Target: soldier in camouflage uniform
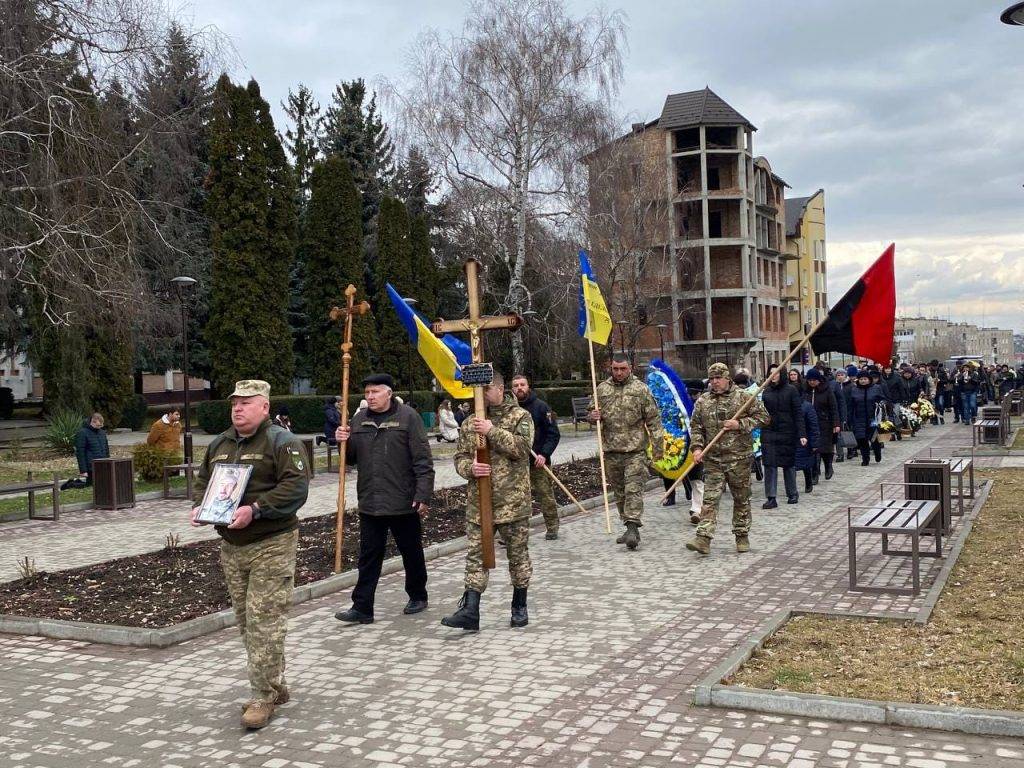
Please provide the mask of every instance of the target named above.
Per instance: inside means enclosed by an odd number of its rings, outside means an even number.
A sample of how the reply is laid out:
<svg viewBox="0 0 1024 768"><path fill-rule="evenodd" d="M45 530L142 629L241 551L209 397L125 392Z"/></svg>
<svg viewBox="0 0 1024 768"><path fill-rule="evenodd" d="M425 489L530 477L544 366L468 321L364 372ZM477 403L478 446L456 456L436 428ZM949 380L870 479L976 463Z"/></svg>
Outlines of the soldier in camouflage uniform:
<svg viewBox="0 0 1024 768"><path fill-rule="evenodd" d="M527 591L532 573L528 547L531 507L530 482L530 452L534 430L531 415L518 406L514 396L506 395L502 375L495 370L492 384L484 388L484 397L487 407L487 419L467 418L461 426L454 462L457 473L468 480L467 519L466 527L469 546L466 557L465 592L455 613L442 619L442 625L469 630L478 630L480 597L487 587L488 573L482 562L481 533L477 477L491 477L494 527L504 537L513 592L510 626L522 627L528 624ZM477 435L484 435L490 451L490 464L478 463L475 458Z"/></svg>
<svg viewBox="0 0 1024 768"><path fill-rule="evenodd" d="M290 700L285 678L284 642L294 577L298 536L297 513L307 499L310 474L304 445L291 432L271 423L269 416L269 383L257 380L238 381L231 397L232 427L213 439L198 470L193 500L200 502L209 483L215 464L247 464L254 467L230 524L214 526L221 539L221 564L247 654L251 699L243 708L242 725L251 729L265 727L277 706ZM192 511L192 525L196 524L197 505Z"/></svg>
<svg viewBox="0 0 1024 768"><path fill-rule="evenodd" d="M704 465L704 498L695 538L686 543L686 548L706 556L710 551L710 542L714 535L720 498L727 483L733 498L733 532L738 553L749 551L751 477L752 431L769 423L771 419L760 400L755 399L740 419L732 418L750 396L732 384L727 365L715 362L708 370L708 389L697 399L690 422L691 449L696 462ZM705 447L723 427L725 432L706 457L702 454Z"/></svg>
<svg viewBox="0 0 1024 768"><path fill-rule="evenodd" d="M642 525L643 499L644 484L648 478L646 450L650 441L654 460L660 460L663 448L663 429L657 404L646 384L633 376L628 357L622 354L614 354L611 366L611 376L597 387L597 408L590 413L589 418L592 422L600 421L602 426L602 444L609 484L615 493L620 518L626 529L615 543L625 543L628 549L635 550L640 542L639 529Z"/></svg>

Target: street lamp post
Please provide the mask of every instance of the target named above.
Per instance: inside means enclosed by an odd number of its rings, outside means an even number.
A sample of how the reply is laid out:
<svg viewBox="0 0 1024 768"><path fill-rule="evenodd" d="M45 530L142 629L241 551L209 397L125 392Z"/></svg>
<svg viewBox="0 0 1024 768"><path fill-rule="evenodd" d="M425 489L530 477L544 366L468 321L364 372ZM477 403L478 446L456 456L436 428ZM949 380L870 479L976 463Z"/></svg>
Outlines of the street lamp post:
<svg viewBox="0 0 1024 768"><path fill-rule="evenodd" d="M407 348L408 387L408 400L406 404L413 408L413 366L412 345L410 344ZM415 298L404 298L403 301L411 308L415 307L418 302Z"/></svg>
<svg viewBox="0 0 1024 768"><path fill-rule="evenodd" d="M181 311L183 358L184 419L183 445L184 449L184 463L189 465L193 462L190 414L190 388L187 321L187 300L193 293L197 283L195 279L185 276L177 276L170 281L173 289L179 300ZM191 477L186 469L187 481Z"/></svg>
<svg viewBox="0 0 1024 768"><path fill-rule="evenodd" d="M658 330L659 335L660 355L663 362L665 360L664 341L664 330L668 327L667 324L661 323L656 326Z"/></svg>

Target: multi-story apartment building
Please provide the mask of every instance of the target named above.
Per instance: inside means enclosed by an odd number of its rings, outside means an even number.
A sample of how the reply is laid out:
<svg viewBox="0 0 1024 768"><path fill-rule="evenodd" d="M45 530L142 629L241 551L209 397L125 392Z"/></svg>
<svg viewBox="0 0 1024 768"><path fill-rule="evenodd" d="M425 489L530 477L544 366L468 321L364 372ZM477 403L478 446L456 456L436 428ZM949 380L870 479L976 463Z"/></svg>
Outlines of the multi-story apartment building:
<svg viewBox="0 0 1024 768"><path fill-rule="evenodd" d="M703 370L710 360L721 360L763 371L766 363L780 360L788 352L788 330L782 292L785 281L785 182L773 172L767 160L753 156L754 125L708 88L698 91L668 95L659 119L635 125L630 133L584 158L590 174L591 242L601 281L610 287L612 315L640 363L659 354L663 346L670 361L693 373Z"/></svg>
<svg viewBox="0 0 1024 768"><path fill-rule="evenodd" d="M786 249L788 258L785 296L788 300L787 323L790 344L794 346L828 313L827 286L825 207L824 190L820 189L808 197L789 198L785 201L786 221Z"/></svg>
<svg viewBox="0 0 1024 768"><path fill-rule="evenodd" d="M1016 361L1012 330L976 326L968 323L954 323L938 318L909 317L896 319L896 337L912 335L913 345L906 356L915 361L952 358L962 355L981 358L988 364L1012 364Z"/></svg>

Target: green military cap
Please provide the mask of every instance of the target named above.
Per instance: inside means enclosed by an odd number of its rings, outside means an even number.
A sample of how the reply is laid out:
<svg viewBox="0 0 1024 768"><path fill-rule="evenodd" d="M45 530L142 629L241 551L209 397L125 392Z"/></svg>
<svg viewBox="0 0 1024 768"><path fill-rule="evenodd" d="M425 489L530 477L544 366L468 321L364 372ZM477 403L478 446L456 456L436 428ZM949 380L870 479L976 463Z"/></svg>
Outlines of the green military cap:
<svg viewBox="0 0 1024 768"><path fill-rule="evenodd" d="M708 369L708 378L714 378L718 377L727 378L729 377L729 367L723 363L717 362L719 363L713 363Z"/></svg>
<svg viewBox="0 0 1024 768"><path fill-rule="evenodd" d="M239 397L263 396L269 400L270 392L270 384L262 380L241 380L236 383L234 390L228 398Z"/></svg>

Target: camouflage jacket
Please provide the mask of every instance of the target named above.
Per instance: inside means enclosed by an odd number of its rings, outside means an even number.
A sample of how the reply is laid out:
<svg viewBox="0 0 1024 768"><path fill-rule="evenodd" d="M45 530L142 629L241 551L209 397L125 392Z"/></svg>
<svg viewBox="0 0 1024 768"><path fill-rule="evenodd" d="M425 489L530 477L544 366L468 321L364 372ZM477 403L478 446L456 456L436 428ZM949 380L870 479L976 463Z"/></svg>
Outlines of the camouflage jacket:
<svg viewBox="0 0 1024 768"><path fill-rule="evenodd" d="M725 393L717 394L709 389L702 393L695 404L690 422L691 450L701 449L712 440L722 427L725 421L732 418L750 395L735 386L731 386ZM708 454L707 462L726 465L751 457L753 449L751 433L753 429L770 424L770 417L762 402L756 398L739 420L740 429L725 432Z"/></svg>
<svg viewBox="0 0 1024 768"><path fill-rule="evenodd" d="M628 453L645 451L651 441L656 458L660 457L663 444L663 429L657 404L647 385L631 374L621 385L609 377L597 387L598 406L600 410L604 451L611 453Z"/></svg>
<svg viewBox="0 0 1024 768"><path fill-rule="evenodd" d="M529 413L518 406L515 397L508 393L501 404L487 407L487 418L492 421L493 427L485 439L490 450L493 518L495 523L507 523L527 518L531 515L530 453L534 431L533 420ZM457 473L468 480L467 520L479 523L479 501L477 481L471 474L471 466L475 458L477 434L471 429L471 421L468 417L461 425L454 462Z"/></svg>

